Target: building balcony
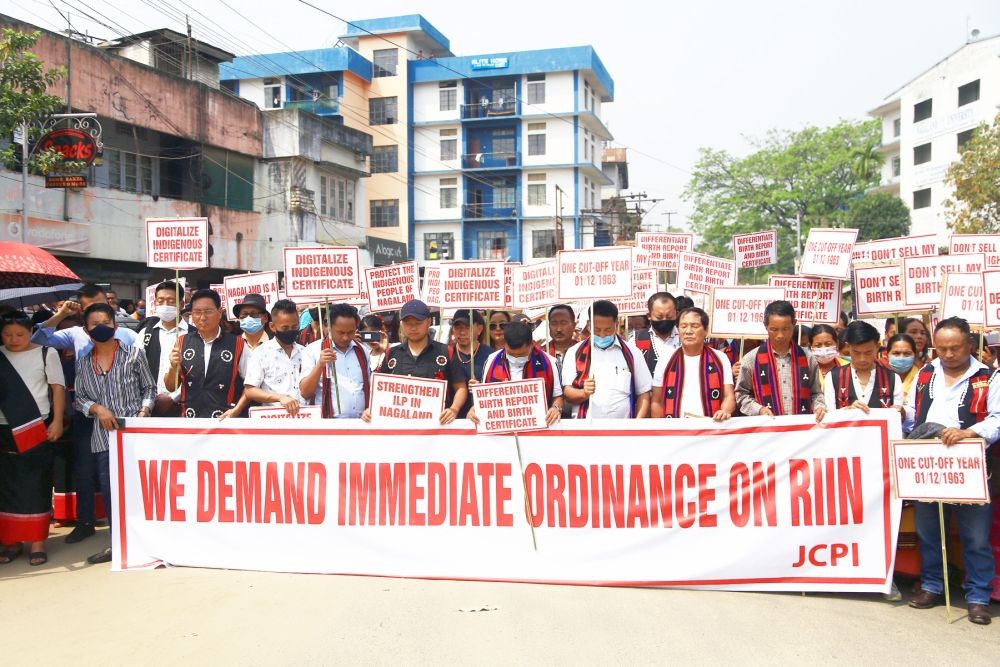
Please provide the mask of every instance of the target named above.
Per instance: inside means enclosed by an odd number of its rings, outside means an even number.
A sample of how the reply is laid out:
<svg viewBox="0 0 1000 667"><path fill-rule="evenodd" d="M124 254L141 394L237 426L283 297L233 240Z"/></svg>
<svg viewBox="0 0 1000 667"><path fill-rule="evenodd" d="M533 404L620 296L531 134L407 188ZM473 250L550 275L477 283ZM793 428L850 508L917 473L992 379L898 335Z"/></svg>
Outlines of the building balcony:
<svg viewBox="0 0 1000 667"><path fill-rule="evenodd" d="M511 116L516 114L517 110L517 106L515 98L509 100L491 101L487 101L474 104L465 104L461 105L461 117L463 120L468 119L481 119L495 117Z"/></svg>
<svg viewBox="0 0 1000 667"><path fill-rule="evenodd" d="M321 99L315 100L286 101L283 106L286 109L297 109L309 112L321 116L339 115L340 111L339 107L340 103L340 99Z"/></svg>
<svg viewBox="0 0 1000 667"><path fill-rule="evenodd" d="M518 211L517 206L498 206L494 204L465 204L462 208L463 218L468 219L508 219L517 217Z"/></svg>
<svg viewBox="0 0 1000 667"><path fill-rule="evenodd" d="M502 168L516 167L520 165L520 152L497 152L495 153L476 153L464 154L462 157L462 163L463 169L479 169Z"/></svg>

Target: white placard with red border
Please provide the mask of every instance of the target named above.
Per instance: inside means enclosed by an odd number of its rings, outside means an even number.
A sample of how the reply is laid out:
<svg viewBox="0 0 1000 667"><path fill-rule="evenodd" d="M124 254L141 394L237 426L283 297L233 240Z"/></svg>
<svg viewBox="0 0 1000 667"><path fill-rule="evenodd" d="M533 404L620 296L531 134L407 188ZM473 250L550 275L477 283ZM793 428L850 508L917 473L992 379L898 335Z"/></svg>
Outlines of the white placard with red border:
<svg viewBox="0 0 1000 667"><path fill-rule="evenodd" d="M738 268L752 268L771 265L777 263L777 232L773 230L766 230L761 232L733 235L732 243L735 260Z"/></svg>
<svg viewBox="0 0 1000 667"><path fill-rule="evenodd" d="M265 310L269 312L274 304L279 300L279 284L277 271L266 271L257 273L237 274L224 277L225 309L231 313L231 308L242 303L246 295L255 293L263 296L265 303Z"/></svg>
<svg viewBox="0 0 1000 667"><path fill-rule="evenodd" d="M897 440L891 442L891 465L894 493L897 498L930 502L936 501L978 503L990 503L990 498L985 458L986 454L984 441L980 439L968 439L947 447L940 440Z"/></svg>
<svg viewBox="0 0 1000 667"><path fill-rule="evenodd" d="M179 270L189 270L207 267L209 259L208 226L208 218L147 218L146 223L147 249L147 266L151 268L165 268Z"/></svg>
<svg viewBox="0 0 1000 667"><path fill-rule="evenodd" d="M325 246L308 248L292 247L284 247L284 274L285 292L288 298L293 300L314 298L335 300L350 297L356 297L361 294L361 274L359 260L360 252L358 247Z"/></svg>
<svg viewBox="0 0 1000 667"><path fill-rule="evenodd" d="M387 424L438 423L444 408L448 382L443 379L429 379L373 372L371 381L372 391L369 407L372 423L385 425ZM443 356L437 359L438 365L443 372L448 362L447 358ZM395 359L389 359L390 370Z"/></svg>
<svg viewBox="0 0 1000 667"><path fill-rule="evenodd" d="M855 243L852 260L855 264L862 263L873 263L894 262L898 264L905 257L923 257L939 255L939 251L936 233L921 235L883 239L865 242Z"/></svg>
<svg viewBox="0 0 1000 667"><path fill-rule="evenodd" d="M620 316L631 315L645 315L648 311L647 302L648 298L658 291L657 282L657 269L633 269L633 294L629 297L613 298L609 300L617 306Z"/></svg>
<svg viewBox="0 0 1000 667"><path fill-rule="evenodd" d="M440 263L441 301L442 308L451 309L463 309L474 308L503 310L506 306L506 293L505 262L498 260L471 260L469 261L444 261Z"/></svg>
<svg viewBox="0 0 1000 667"><path fill-rule="evenodd" d="M611 246L591 249L558 251L557 256L559 275L559 300L607 299L632 295L632 248L628 246Z"/></svg>
<svg viewBox="0 0 1000 667"><path fill-rule="evenodd" d="M647 267L659 270L674 271L678 270L679 255L683 252L692 252L694 244L694 233L680 233L638 232L635 237L636 246L647 255Z"/></svg>
<svg viewBox="0 0 1000 667"><path fill-rule="evenodd" d="M304 420L322 419L322 406L312 406L300 405L298 412L294 415L289 414L287 410L283 407L259 406L250 407L248 411L249 418L254 419L279 419Z"/></svg>
<svg viewBox="0 0 1000 667"><path fill-rule="evenodd" d="M677 285L680 290L686 293L695 293L707 295L711 292L712 287L736 286L738 281L736 261L693 252L682 252L679 257L677 273Z"/></svg>
<svg viewBox="0 0 1000 667"><path fill-rule="evenodd" d="M546 420L547 406L544 388L544 381L540 377L526 380L475 384L470 389L473 395L475 412L478 419L477 432L490 434L513 433L542 430L547 428Z"/></svg>
<svg viewBox="0 0 1000 667"><path fill-rule="evenodd" d="M441 294L441 268L437 265L427 265L424 270L423 283L421 291L421 300L430 308L440 308L442 303Z"/></svg>
<svg viewBox="0 0 1000 667"><path fill-rule="evenodd" d="M558 303L558 264L554 258L536 263L512 267L513 292L512 297L512 307L516 309L528 309L543 308Z"/></svg>
<svg viewBox="0 0 1000 667"><path fill-rule="evenodd" d="M950 272L945 275L945 283L942 289L942 296L939 311L939 318L959 317L965 319L970 326L980 327L984 325L985 308L983 278L981 273L966 273Z"/></svg>
<svg viewBox="0 0 1000 667"><path fill-rule="evenodd" d="M982 273L985 269L985 256L981 254L935 256L916 258L904 258L902 266L903 270L904 301L907 307L923 307L926 311L939 306L945 274L949 272L966 273Z"/></svg>
<svg viewBox="0 0 1000 667"><path fill-rule="evenodd" d="M921 307L910 307L905 304L902 281L902 266L897 262L854 267L854 297L855 309L858 317L894 315L899 313L920 311Z"/></svg>
<svg viewBox="0 0 1000 667"><path fill-rule="evenodd" d="M513 309L513 270L516 266L520 266L521 262L506 262L504 269L504 286L505 302L504 309L509 310Z"/></svg>
<svg viewBox="0 0 1000 667"><path fill-rule="evenodd" d="M1000 269L1000 234L952 234L949 240L949 254L953 255L966 254L984 254L986 269Z"/></svg>
<svg viewBox="0 0 1000 667"><path fill-rule="evenodd" d="M785 288L785 300L789 301L795 309L797 321L802 323L825 324L834 325L838 323L841 310L841 280L805 276L773 275L769 277L769 286Z"/></svg>
<svg viewBox="0 0 1000 667"><path fill-rule="evenodd" d="M984 296L986 304L985 313L985 326L992 329L1000 327L1000 271L985 271L982 275L984 290Z"/></svg>
<svg viewBox="0 0 1000 667"><path fill-rule="evenodd" d="M210 284L210 288L218 294L220 298L222 315L222 319L227 320L231 319L231 311L229 303L226 297L225 288L224 284Z"/></svg>
<svg viewBox="0 0 1000 667"><path fill-rule="evenodd" d="M419 299L419 273L416 263L412 261L376 267L364 267L364 277L368 290L368 300L371 312L379 312L397 310L410 300Z"/></svg>
<svg viewBox="0 0 1000 667"><path fill-rule="evenodd" d="M710 316L709 333L712 337L725 338L767 338L767 333L764 323L764 310L769 303L785 299L785 290L779 287L763 286L737 286L735 287L714 287L711 293L709 303L710 307L709 312Z"/></svg>
<svg viewBox="0 0 1000 667"><path fill-rule="evenodd" d="M798 275L838 279L849 279L852 255L858 233L857 229L813 228L809 232L798 271Z"/></svg>

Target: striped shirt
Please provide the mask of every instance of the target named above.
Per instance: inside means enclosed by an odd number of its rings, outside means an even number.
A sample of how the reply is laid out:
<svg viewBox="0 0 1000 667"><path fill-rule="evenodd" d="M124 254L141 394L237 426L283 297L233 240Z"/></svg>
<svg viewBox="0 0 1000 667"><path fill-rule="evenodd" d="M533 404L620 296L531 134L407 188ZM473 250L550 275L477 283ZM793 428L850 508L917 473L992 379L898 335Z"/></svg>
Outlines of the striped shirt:
<svg viewBox="0 0 1000 667"><path fill-rule="evenodd" d="M95 363L93 349L76 362L76 391L75 408L83 414L90 417L90 408L96 404L109 409L116 418L135 417L145 407L151 410L156 396L157 385L151 374L144 352L140 348L121 345L117 348L111 369L106 373ZM101 425L95 418L90 450L95 453L109 450L108 433Z"/></svg>

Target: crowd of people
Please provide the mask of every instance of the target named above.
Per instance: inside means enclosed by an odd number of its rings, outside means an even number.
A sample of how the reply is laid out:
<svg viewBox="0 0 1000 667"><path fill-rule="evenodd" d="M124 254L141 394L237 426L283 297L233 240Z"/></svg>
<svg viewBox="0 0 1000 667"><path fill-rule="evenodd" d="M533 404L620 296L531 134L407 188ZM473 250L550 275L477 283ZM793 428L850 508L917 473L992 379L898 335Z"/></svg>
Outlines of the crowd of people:
<svg viewBox="0 0 1000 667"><path fill-rule="evenodd" d="M765 340L710 338L709 315L685 296L659 292L648 298L646 316L622 318L613 302L598 300L582 314L568 304L554 305L538 320L501 311L460 311L447 322L420 300L409 301L396 314L363 316L351 304L304 308L285 298L268 306L261 294L250 294L224 314L218 292L199 288L177 302L182 290L171 281L155 288L155 317L145 317L145 303L131 314L119 309L113 296L95 285L83 286L76 298L32 312L7 312L0 321L0 564L11 562L26 552L33 567L47 562L46 541L52 519L76 522L64 541L74 544L93 536L100 511L95 498L110 499L108 435L132 417L239 419L253 406L274 406L296 415L304 405L319 406L322 417L370 420L372 372L447 380L447 397L438 421L477 420L469 385L532 378L543 379L550 425L561 419L705 418L721 422L740 416L812 415L820 423L830 410L897 409L907 437L936 438L949 445L967 438L984 438L989 445L1000 437L1000 389L994 381L1000 337L977 337L960 317L941 320L930 333L923 319L887 320L883 331L843 315L837 326L799 324L789 301L771 302L764 311ZM988 625L990 599L1000 601L994 549L1000 550L1000 511L988 505L947 505L959 525L970 621ZM937 511L933 504L916 502L914 511L920 558L920 589L909 605L926 609L940 603L944 584ZM88 558L91 564L111 561L110 547Z"/></svg>

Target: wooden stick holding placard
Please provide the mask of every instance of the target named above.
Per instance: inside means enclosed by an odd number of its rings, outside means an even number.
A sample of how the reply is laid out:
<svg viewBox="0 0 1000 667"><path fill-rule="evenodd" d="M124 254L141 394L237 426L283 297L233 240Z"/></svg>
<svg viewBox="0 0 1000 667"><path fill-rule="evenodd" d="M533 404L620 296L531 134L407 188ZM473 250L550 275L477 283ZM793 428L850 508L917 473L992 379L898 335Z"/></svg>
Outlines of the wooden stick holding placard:
<svg viewBox="0 0 1000 667"><path fill-rule="evenodd" d="M595 300L591 298L589 320L588 324L590 331L590 340L591 344L590 355L590 361L589 366L590 370L589 377L595 381L595 394L596 392L596 378L594 372L593 355L596 347L595 338L594 307ZM593 423L594 406L592 402L593 394L586 399L589 403L587 413L588 423Z"/></svg>
<svg viewBox="0 0 1000 667"><path fill-rule="evenodd" d="M177 315L175 319L179 319L183 306L180 296L180 282L179 269L175 269L175 302ZM178 364L175 377L175 387L180 387L180 365ZM175 326L178 333L178 341L180 338L180 331L179 322L175 320ZM149 306L147 303L147 310Z"/></svg>
<svg viewBox="0 0 1000 667"><path fill-rule="evenodd" d="M939 517L939 522L941 538L942 561L945 599L946 613L947 623L952 624L950 600L950 589L948 573L948 566L945 525L943 503L942 501L938 501Z"/></svg>
<svg viewBox="0 0 1000 667"><path fill-rule="evenodd" d="M525 516L530 529L534 550L537 551L537 544L536 535L534 529L531 511L529 494L522 457L518 434L514 432L514 438L523 487Z"/></svg>
<svg viewBox="0 0 1000 667"><path fill-rule="evenodd" d="M474 365L474 359L476 351L474 321L474 313L472 308L470 306L469 313L469 334L470 356L469 362L470 370L470 377L472 381L476 381L476 377ZM456 352L458 349L456 341Z"/></svg>
<svg viewBox="0 0 1000 667"><path fill-rule="evenodd" d="M324 311L321 315L321 323L324 317L327 318L327 332L331 339L331 349L334 348L332 337L332 322L329 318L330 314L329 302L327 298L324 298ZM338 417L341 413L341 404L339 394L339 383L335 365L335 361L332 370L332 375L335 392L337 411Z"/></svg>

